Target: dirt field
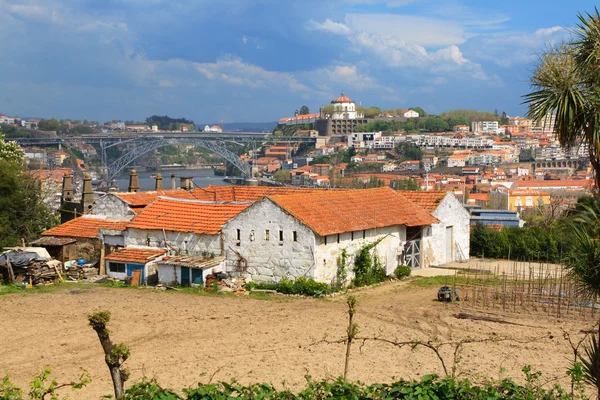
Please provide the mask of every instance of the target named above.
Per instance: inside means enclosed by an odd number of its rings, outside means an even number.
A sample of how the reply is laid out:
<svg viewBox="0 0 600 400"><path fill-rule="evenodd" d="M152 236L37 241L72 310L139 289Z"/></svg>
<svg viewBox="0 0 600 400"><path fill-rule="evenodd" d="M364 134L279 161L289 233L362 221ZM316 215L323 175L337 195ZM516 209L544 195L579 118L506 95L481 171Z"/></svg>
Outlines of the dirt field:
<svg viewBox="0 0 600 400"><path fill-rule="evenodd" d="M135 381L144 375L157 377L163 385L178 389L199 381L207 381L210 375L215 374L214 380L228 380L234 376L243 382L266 381L281 387L283 382L293 388L303 386L307 374L317 379L338 377L343 371L344 346L337 344L309 345L327 335L333 340L344 335L347 318L344 298L314 299L276 297L271 300L260 300L246 297L208 296L143 289L113 289L89 285L61 288L52 293L0 295L0 371L10 371L14 382L23 385L45 365L50 365L59 381L70 381L78 376L82 367L91 373L93 383L71 397L93 399L111 393L111 383L96 334L87 325L86 315L94 310L106 309L112 312L111 328L113 340L130 344L132 355L127 362ZM572 354L560 328L576 333L592 325L592 320L557 320L542 314L534 315L492 314L515 324L457 319L454 315L462 311L479 315L490 315L483 311L435 301L436 287L420 288L403 282L387 284L355 293L360 302L356 319L362 336L379 336L404 340L456 341L467 338L509 337L524 342L478 343L465 345L459 368L462 374L476 380L485 377L521 377L520 368L528 363L541 372L546 381L567 383L565 372ZM350 368L351 379L368 382L389 381L395 378L417 378L426 373L442 373L438 360L429 350L398 349L382 343L367 342L361 351L355 345ZM452 364L451 349L447 347L445 353L448 364Z"/></svg>

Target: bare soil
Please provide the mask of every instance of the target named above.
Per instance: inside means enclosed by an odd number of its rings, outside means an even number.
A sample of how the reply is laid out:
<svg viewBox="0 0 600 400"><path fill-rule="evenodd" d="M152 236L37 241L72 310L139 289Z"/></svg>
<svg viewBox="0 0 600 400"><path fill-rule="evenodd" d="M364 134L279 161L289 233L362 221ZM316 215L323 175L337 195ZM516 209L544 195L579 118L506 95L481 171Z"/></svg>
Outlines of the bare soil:
<svg viewBox="0 0 600 400"><path fill-rule="evenodd" d="M14 382L23 386L46 365L50 365L58 382L72 381L85 369L92 375L92 384L70 397L92 399L111 393L111 383L96 334L87 324L86 315L105 308L113 313L110 325L113 341L129 343L132 354L127 363L132 373L130 382L139 380L143 375L158 378L163 385L177 390L200 381L237 379L243 383L269 382L279 387L301 388L305 383L305 374L317 379L337 377L342 374L345 346L341 344L312 344L327 335L330 341L344 336L347 320L345 298L309 299L276 296L269 301L241 296L205 296L176 292L162 292L151 289L116 289L90 285L73 287L65 285L51 293L22 293L0 296L0 372L9 371ZM528 363L543 373L542 379L549 383L559 382L567 386L566 370L573 355L560 328L575 334L592 326L593 319L557 319L542 313L514 314L491 310L475 310L465 305L439 303L435 299L437 287L419 288L401 281L355 292L359 302L356 320L362 336L377 336L400 340L459 341L468 338L510 338L516 340L465 344L458 370L465 377L479 381L486 377L497 379L509 376L521 380L521 368ZM350 379L369 383L404 378L418 378L425 374L443 372L435 355L428 349L397 348L380 342L359 342L354 346L350 367ZM514 324L455 318L460 312L506 320ZM452 347L445 347L443 353L450 367L452 363Z"/></svg>

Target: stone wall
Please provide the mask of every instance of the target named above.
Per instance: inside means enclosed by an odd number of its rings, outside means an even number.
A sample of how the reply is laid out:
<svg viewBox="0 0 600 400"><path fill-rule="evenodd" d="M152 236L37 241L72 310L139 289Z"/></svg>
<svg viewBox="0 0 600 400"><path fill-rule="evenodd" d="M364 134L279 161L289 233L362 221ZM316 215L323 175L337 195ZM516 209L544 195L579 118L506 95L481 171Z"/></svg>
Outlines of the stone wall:
<svg viewBox="0 0 600 400"><path fill-rule="evenodd" d="M104 216L116 219L131 219L136 215L125 202L116 195L110 193L95 200L93 208L87 213L93 215Z"/></svg>
<svg viewBox="0 0 600 400"><path fill-rule="evenodd" d="M125 240L125 246L145 246L165 249L174 251L176 254L187 255L203 255L210 256L211 254L217 256L222 254L220 235L203 235L194 233L166 231L158 230L144 230L132 228L128 228L124 233Z"/></svg>
<svg viewBox="0 0 600 400"><path fill-rule="evenodd" d="M293 279L302 276L317 278L314 272L315 233L268 199L263 199L247 209L225 224L222 231L224 247L226 258L227 271L232 272L238 270L238 257L235 252L239 253L247 262L247 275L255 280L277 280L283 278ZM279 240L279 231L283 231L283 241ZM269 233L267 240L266 233L267 229ZM240 235L237 241L239 228ZM296 236L294 241L294 231Z"/></svg>

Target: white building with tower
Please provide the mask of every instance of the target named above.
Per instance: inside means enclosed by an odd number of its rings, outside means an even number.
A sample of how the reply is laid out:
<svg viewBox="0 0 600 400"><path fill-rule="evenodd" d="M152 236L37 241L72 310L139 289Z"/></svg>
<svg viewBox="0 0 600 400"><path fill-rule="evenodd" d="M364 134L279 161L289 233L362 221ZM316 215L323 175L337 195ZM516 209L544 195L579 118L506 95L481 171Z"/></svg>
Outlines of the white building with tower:
<svg viewBox="0 0 600 400"><path fill-rule="evenodd" d="M336 120L352 120L357 119L364 118L364 114L357 111L356 108L355 102L346 96L341 92L341 96L330 102L333 107L333 112L329 114L328 118Z"/></svg>

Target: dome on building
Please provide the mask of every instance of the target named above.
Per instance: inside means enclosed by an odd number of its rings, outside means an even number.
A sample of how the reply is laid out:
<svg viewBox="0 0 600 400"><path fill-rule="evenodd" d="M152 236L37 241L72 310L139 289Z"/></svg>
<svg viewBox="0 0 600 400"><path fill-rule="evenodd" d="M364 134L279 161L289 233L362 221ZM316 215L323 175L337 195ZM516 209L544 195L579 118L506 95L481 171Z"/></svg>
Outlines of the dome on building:
<svg viewBox="0 0 600 400"><path fill-rule="evenodd" d="M345 96L343 92L342 92L340 97L339 97L331 102L332 104L339 103L355 103L351 99Z"/></svg>

